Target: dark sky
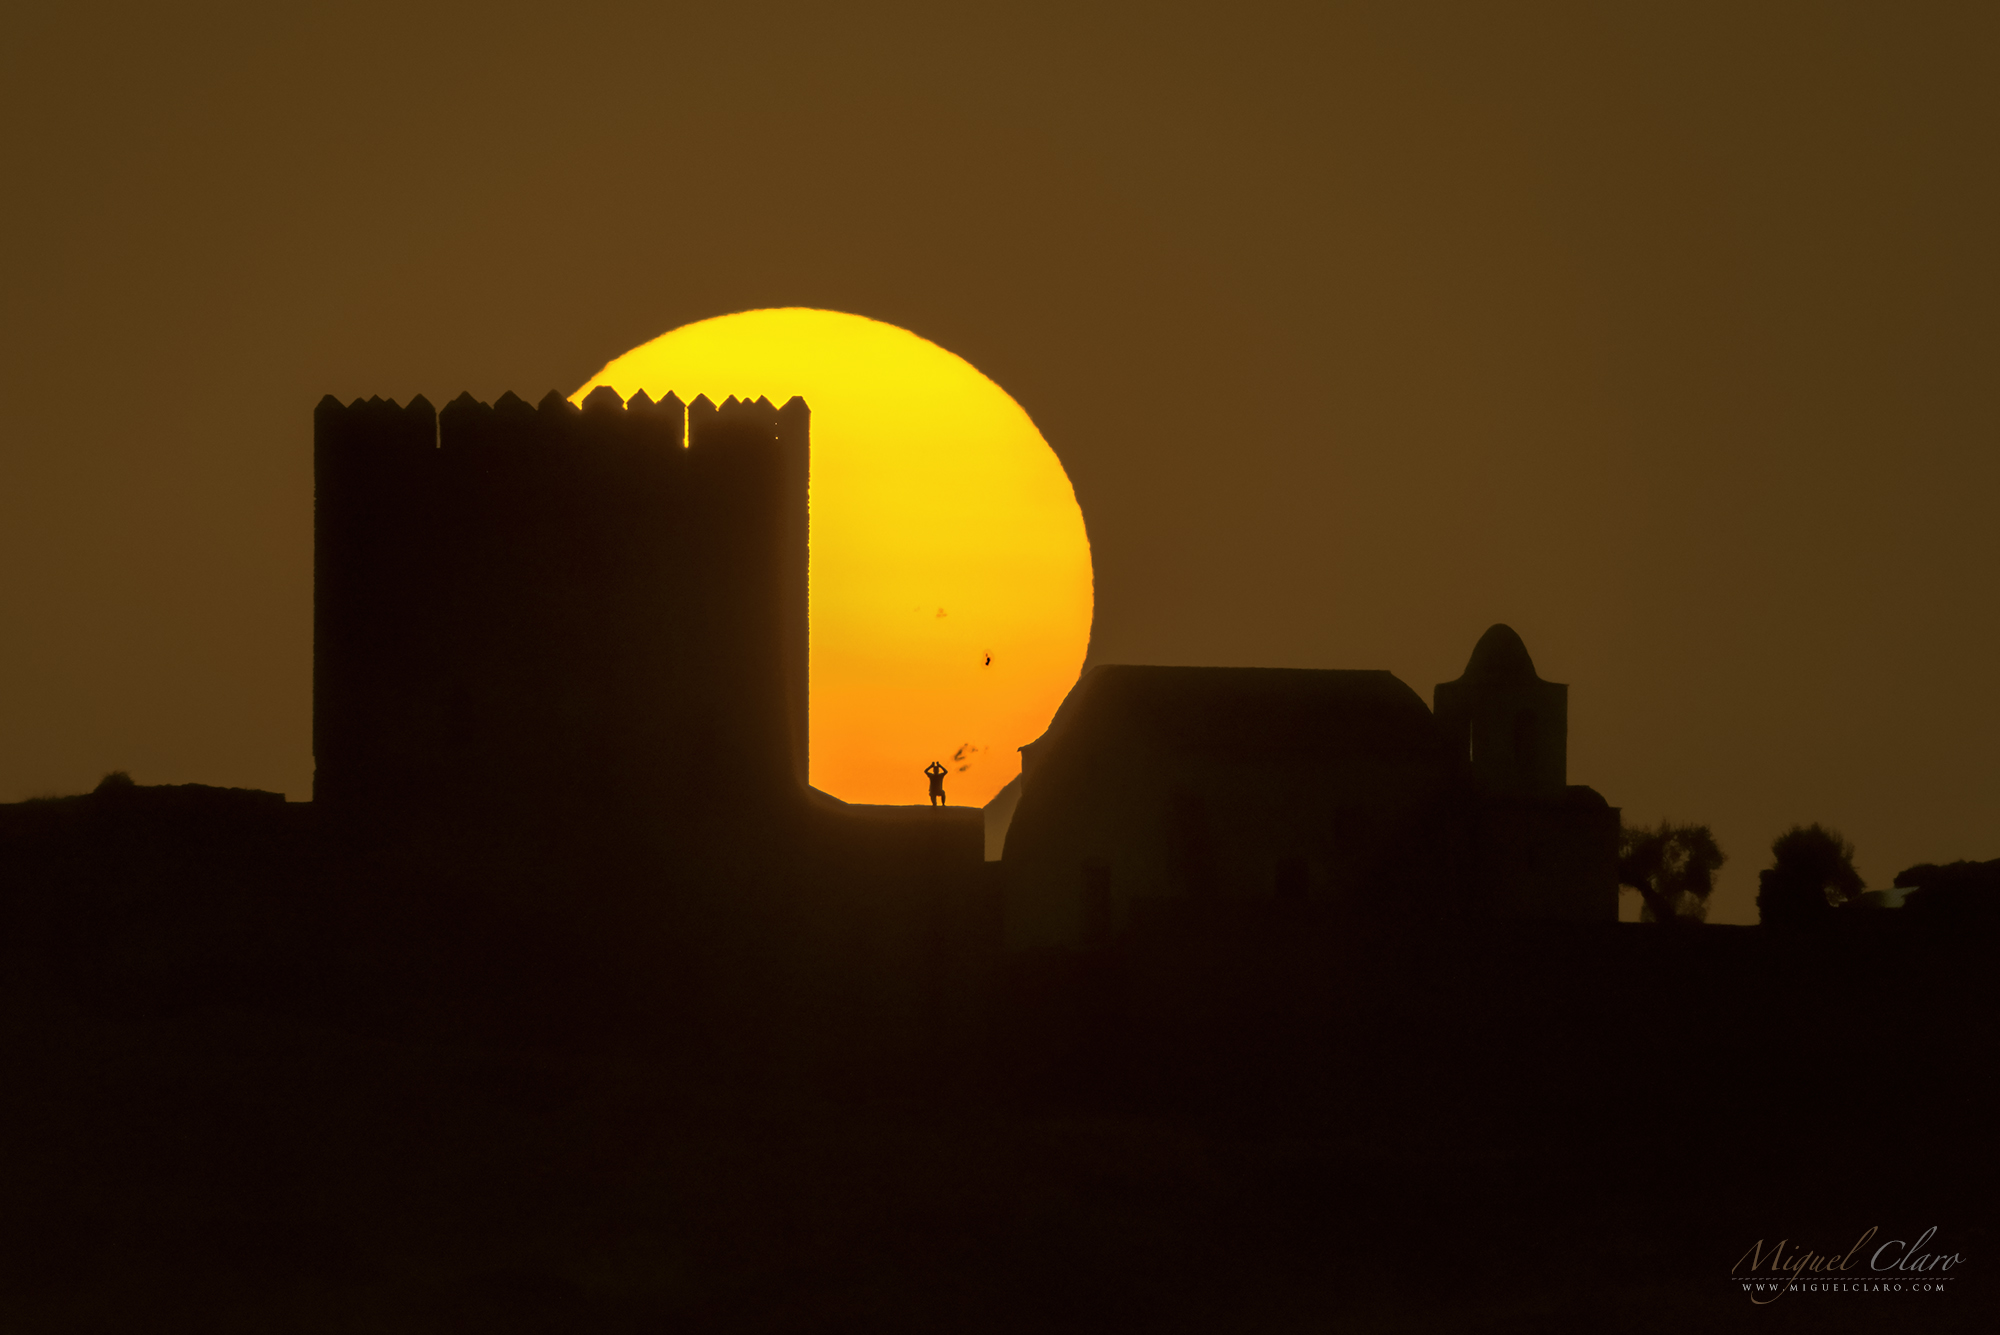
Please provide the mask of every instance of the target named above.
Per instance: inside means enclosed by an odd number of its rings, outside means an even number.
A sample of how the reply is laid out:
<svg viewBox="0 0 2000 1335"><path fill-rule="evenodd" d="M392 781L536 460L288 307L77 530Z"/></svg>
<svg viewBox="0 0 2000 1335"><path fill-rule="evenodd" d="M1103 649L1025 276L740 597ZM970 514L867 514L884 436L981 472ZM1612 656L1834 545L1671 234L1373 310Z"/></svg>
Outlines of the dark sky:
<svg viewBox="0 0 2000 1335"><path fill-rule="evenodd" d="M1912 861L2000 856L1996 378L1996 26L1991 6L1660 4L1656 6L1273 7L828 5L347 7L302 16L283 6L12 6L0 64L5 179L0 544L0 800L86 788L102 774L310 791L310 410L320 396L569 391L616 353L683 322L745 308L801 303L902 324L972 360L1032 413L1074 478L1097 561L1096 661L1390 668L1428 697L1494 620L1520 630L1545 677L1572 683L1570 773L1636 818L1710 821L1731 858L1714 916L1745 921L1771 838L1795 820L1837 824L1875 885Z"/></svg>

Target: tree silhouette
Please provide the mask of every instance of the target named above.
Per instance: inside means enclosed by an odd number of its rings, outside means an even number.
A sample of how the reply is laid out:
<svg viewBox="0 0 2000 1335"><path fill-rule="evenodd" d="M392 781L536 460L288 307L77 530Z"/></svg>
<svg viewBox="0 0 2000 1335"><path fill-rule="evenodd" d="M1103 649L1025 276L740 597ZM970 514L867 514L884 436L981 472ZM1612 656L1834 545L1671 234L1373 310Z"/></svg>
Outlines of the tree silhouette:
<svg viewBox="0 0 2000 1335"><path fill-rule="evenodd" d="M1837 907L1862 892L1865 883L1853 865L1854 846L1835 831L1816 824L1791 827L1773 842L1774 866L1760 873L1758 903L1761 923L1783 926L1807 925L1827 921Z"/></svg>
<svg viewBox="0 0 2000 1335"><path fill-rule="evenodd" d="M1714 887L1714 874L1726 860L1707 825L1678 825L1664 821L1655 829L1629 825L1621 828L1618 861L1618 884L1636 889L1644 901L1642 920L1664 923L1694 923L1705 919L1707 899Z"/></svg>

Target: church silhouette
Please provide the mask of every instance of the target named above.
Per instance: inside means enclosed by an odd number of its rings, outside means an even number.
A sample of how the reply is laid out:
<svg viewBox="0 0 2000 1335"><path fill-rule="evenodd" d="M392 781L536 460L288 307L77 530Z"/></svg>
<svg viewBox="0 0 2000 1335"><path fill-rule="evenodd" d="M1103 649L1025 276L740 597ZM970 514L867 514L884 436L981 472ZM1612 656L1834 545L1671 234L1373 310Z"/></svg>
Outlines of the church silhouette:
<svg viewBox="0 0 2000 1335"><path fill-rule="evenodd" d="M1479 641L1461 678L1437 686L1435 714L1400 680L1384 671L1102 666L1084 675L1041 739L1023 748L1022 793L1006 838L1007 940L1013 947L1102 945L1138 918L1187 905L1290 899L1358 913L1387 912L1423 919L1499 917L1616 921L1619 813L1592 789L1566 783L1567 686L1541 680L1518 634L1496 624Z"/></svg>

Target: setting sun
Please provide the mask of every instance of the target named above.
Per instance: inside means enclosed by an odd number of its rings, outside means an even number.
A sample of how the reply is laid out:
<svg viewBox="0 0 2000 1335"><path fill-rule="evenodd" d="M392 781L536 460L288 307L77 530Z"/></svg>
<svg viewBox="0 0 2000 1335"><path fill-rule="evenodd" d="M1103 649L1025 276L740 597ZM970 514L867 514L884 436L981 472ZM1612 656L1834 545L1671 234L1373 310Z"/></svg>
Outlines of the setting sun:
<svg viewBox="0 0 2000 1335"><path fill-rule="evenodd" d="M615 359L571 396L577 401L600 384L630 394L786 399L799 394L811 408L811 782L828 793L855 802L921 803L926 792L925 765L943 762L951 805L982 805L1019 772L1018 747L1040 735L1078 674L1088 645L1093 599L1090 549L1073 489L1057 457L1022 408L1001 388L960 357L905 330L851 314L789 307L738 313L682 326Z"/></svg>

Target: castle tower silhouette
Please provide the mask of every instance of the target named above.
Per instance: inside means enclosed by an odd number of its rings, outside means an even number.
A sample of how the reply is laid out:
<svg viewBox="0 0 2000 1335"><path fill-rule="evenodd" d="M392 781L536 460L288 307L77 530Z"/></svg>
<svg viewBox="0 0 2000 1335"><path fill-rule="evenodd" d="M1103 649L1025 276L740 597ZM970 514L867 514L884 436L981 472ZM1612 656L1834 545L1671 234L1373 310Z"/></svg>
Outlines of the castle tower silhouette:
<svg viewBox="0 0 2000 1335"><path fill-rule="evenodd" d="M438 413L421 395L408 403L322 400L315 412L314 802L334 818L374 823L439 818L494 828L529 819L543 827L583 817L610 825L701 819L703 811L781 811L805 798L808 756L807 613L809 410L803 400L652 401L642 390L628 402L601 386L578 408L553 391L533 408L509 392L491 406L463 394Z"/></svg>

